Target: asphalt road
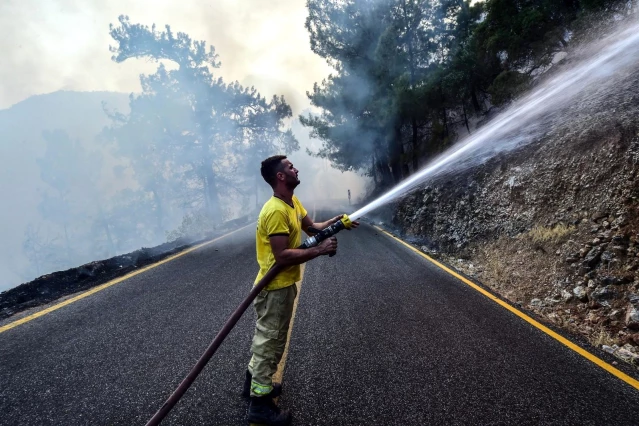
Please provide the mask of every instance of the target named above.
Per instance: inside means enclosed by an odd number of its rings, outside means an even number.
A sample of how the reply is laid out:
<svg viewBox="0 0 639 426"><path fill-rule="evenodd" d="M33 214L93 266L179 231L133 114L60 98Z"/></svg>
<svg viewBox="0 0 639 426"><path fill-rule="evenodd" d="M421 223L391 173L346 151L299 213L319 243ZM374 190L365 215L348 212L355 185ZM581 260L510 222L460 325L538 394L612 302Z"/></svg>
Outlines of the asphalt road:
<svg viewBox="0 0 639 426"><path fill-rule="evenodd" d="M294 425L467 425L500 424L639 425L639 392L491 301L374 228L365 225L356 231L340 233L338 255L332 258L323 257L307 263L284 375L284 395L279 399L282 406L294 410ZM190 370L225 321L249 291L256 273L253 226L244 231L181 257L44 316L0 334L0 425L144 425ZM254 312L247 312L196 381L163 424L182 425L245 425L246 401L240 396L253 328Z"/></svg>

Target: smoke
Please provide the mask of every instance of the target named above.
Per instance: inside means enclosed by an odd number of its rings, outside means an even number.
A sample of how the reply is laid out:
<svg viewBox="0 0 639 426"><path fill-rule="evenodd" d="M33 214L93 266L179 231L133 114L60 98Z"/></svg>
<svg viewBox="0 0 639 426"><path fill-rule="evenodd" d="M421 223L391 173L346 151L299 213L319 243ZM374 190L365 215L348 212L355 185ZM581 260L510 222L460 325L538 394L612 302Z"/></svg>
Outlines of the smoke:
<svg viewBox="0 0 639 426"><path fill-rule="evenodd" d="M1 2L0 7L0 24L4 29L4 36L0 41L5 61L0 73L0 108L5 108L32 95L60 90L105 90L129 93L139 90L138 74L155 71L155 65L141 61L118 64L111 61L108 46L114 44L108 33L108 24L117 22L119 14L128 14L133 22L159 25L170 24L174 30L187 32L194 40L205 40L216 47L222 61L222 68L216 72L228 81L238 80L245 85L273 81L273 87L263 83L259 87L260 91L269 97L275 93L303 101L303 93L327 75L330 69L321 58L316 57L309 51L308 36L304 27L306 12L303 2L292 0L274 0L265 5L263 1L253 0L238 2L226 0L213 2L200 0L181 2L175 0L126 2L122 0L107 2L78 2L74 0L26 0L19 2ZM278 91L283 88L281 82L285 82L289 93ZM298 113L303 105L293 105Z"/></svg>
<svg viewBox="0 0 639 426"><path fill-rule="evenodd" d="M636 82L631 78L636 75L639 58L639 24L634 16L625 25L621 25L612 33L574 52L574 59L542 81L529 93L514 103L475 133L465 138L432 160L422 169L389 191L352 214L354 220L406 194L428 180L469 169L485 162L501 153L505 153L540 139L546 133L575 119L574 114L594 115L598 108L610 108L606 103L613 94L627 90L626 85Z"/></svg>
<svg viewBox="0 0 639 426"><path fill-rule="evenodd" d="M303 2L288 0L265 3L257 0L208 2L146 1L127 3L123 1L82 3L72 0L35 1L0 3L0 22L6 31L0 45L5 55L5 65L0 70L0 109L0 126L4 138L0 148L0 197L6 207L0 213L4 244L0 248L0 292L45 273L163 242L149 227L150 199L137 195L139 184L127 159L118 158L97 136L110 122L102 110L102 101L112 110L128 114L128 94L140 92L139 74L154 74L158 64L141 60L128 60L119 64L112 61L109 46L115 44L108 33L109 23L117 24L119 14L127 14L133 22L162 27L168 23L174 32L184 31L195 40L204 40L215 47L222 65L213 72L229 83L236 80L245 86L253 86L268 99L273 95L283 95L292 108L294 117L311 106L304 93L331 71L327 64L310 51L304 22L307 12ZM294 118L288 122L301 145L299 151L290 157L299 169L302 179L298 194L305 204L320 203L337 198L347 201L347 189L351 189L354 201L363 187L364 178L353 173L342 173L333 169L323 160L308 157L304 151L319 144L308 137L308 131ZM267 183L259 182L259 199L241 200L232 209L230 217L247 212L254 214L269 195ZM175 231L188 207L175 202L162 231ZM57 161L62 178L43 176L42 159L48 156L49 163ZM68 154L55 158L56 151ZM259 163L247 166L259 169Z"/></svg>
<svg viewBox="0 0 639 426"><path fill-rule="evenodd" d="M319 158L310 157L301 150L289 156L291 161L299 171L299 175L301 183L296 190L296 194L308 210L313 204L318 209L324 208L343 209L342 213L349 213L348 189L351 193L351 203L354 204L365 195L367 179L352 171L342 172L334 169L328 160ZM305 146L312 150L319 148L319 141L311 139L306 130L297 119L292 125L292 129L298 138L301 146ZM320 221L327 218L316 217Z"/></svg>

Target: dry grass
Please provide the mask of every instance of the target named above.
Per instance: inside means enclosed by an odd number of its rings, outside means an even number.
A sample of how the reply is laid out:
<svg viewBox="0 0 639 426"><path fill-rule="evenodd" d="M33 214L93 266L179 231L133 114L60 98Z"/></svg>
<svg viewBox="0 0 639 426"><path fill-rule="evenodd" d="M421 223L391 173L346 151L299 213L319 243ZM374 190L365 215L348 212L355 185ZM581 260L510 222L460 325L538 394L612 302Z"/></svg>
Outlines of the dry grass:
<svg viewBox="0 0 639 426"><path fill-rule="evenodd" d="M503 237L494 243L483 247L479 249L477 261L482 265L482 274L480 278L485 284L497 290L501 295L514 302L519 300L523 300L522 296L528 292L528 280L526 276L526 272L521 269L517 256L518 244L510 238Z"/></svg>
<svg viewBox="0 0 639 426"><path fill-rule="evenodd" d="M589 337L589 340L592 345L598 347L602 345L612 346L618 342L603 328L593 332Z"/></svg>
<svg viewBox="0 0 639 426"><path fill-rule="evenodd" d="M485 260L484 268L486 273L497 283L503 285L510 284L510 271L504 257L499 255L495 251L489 250L484 250L483 253Z"/></svg>
<svg viewBox="0 0 639 426"><path fill-rule="evenodd" d="M532 230L515 238L503 236L497 240L477 248L477 256L473 261L481 267L482 273L478 278L485 284L495 289L504 297L514 302L528 302L533 298L545 298L549 289L547 277L559 276L562 272L560 258L554 255L549 257L544 250L540 251L535 247L543 244L535 241L558 241L576 230L571 226L560 225L550 228L536 227Z"/></svg>
<svg viewBox="0 0 639 426"><path fill-rule="evenodd" d="M521 237L526 237L531 239L535 243L558 242L566 236L574 232L576 229L573 225L568 226L562 223L561 223L551 227L536 226L526 233L522 234Z"/></svg>
<svg viewBox="0 0 639 426"><path fill-rule="evenodd" d="M621 345L622 339L617 335L618 327L610 327L608 321L600 321L605 318L605 312L600 313L592 318L588 317L589 310L586 305L575 301L553 305L545 305L540 308L532 308L528 304L534 297L542 300L558 291L555 284L571 274L563 256L558 256L555 249L560 248L565 251L564 244L575 244L569 240L579 238L577 227L560 224L553 227L538 226L516 237L503 236L497 239L475 247L471 258L474 268L464 271L479 280L509 301L521 303L533 311L545 321L569 332L576 336L581 335L594 347ZM615 268L615 275L623 274L622 268ZM538 249L544 245L552 250Z"/></svg>

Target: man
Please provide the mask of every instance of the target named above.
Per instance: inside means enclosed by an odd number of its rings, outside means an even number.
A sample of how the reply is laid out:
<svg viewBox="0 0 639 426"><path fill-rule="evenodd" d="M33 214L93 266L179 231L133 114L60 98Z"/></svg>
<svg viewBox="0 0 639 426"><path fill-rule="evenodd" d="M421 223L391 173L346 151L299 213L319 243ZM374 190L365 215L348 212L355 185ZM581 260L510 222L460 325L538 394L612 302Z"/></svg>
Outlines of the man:
<svg viewBox="0 0 639 426"><path fill-rule="evenodd" d="M262 162L261 173L264 179L273 188L273 196L266 202L261 211L257 222L256 241L257 258L260 268L255 284L259 281L275 263L286 267L265 288L255 299L254 305L257 316L256 327L251 349L252 357L248 367L244 389L244 396L250 396L248 415L249 422L267 425L288 425L292 417L289 412L278 408L273 399L281 394L281 384L273 384L272 379L284 351L297 290L296 282L301 280L301 264L319 256L334 253L337 249L337 239L333 237L325 240L317 246L307 249L296 249L301 243L301 229L311 236L310 227L320 230L338 221L343 216L338 216L325 222L315 223L308 217L307 212L294 194L294 190L299 184L298 171L285 156L279 155L268 158ZM353 221L352 228L357 227L360 223Z"/></svg>

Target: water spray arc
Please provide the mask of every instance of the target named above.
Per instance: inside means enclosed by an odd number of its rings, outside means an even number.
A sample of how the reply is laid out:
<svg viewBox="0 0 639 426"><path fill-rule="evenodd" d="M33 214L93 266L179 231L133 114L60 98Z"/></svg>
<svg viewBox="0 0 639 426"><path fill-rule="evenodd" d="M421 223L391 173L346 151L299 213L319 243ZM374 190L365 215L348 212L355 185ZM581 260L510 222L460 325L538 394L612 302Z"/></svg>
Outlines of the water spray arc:
<svg viewBox="0 0 639 426"><path fill-rule="evenodd" d="M504 111L496 118L478 130L475 134L464 139L434 159L423 168L375 200L350 215L351 220L356 220L383 205L405 194L427 180L462 167L472 167L496 155L522 146L533 141L547 130L546 119L576 101L579 96L596 88L607 88L614 85L616 76L634 72L639 62L639 23L635 23L618 31L599 42L595 48L591 48L588 57L574 66L560 72Z"/></svg>
<svg viewBox="0 0 639 426"><path fill-rule="evenodd" d="M224 340L253 301L257 296L276 276L283 268L280 264L275 264L257 284L253 288L249 294L241 303L229 318L222 328L189 373L153 417L147 422L146 426L152 426L159 425L166 416L186 392ZM298 248L301 249L306 249L317 246L323 241L337 234L342 230L351 228L352 223L348 215L343 215L342 219L322 230L317 230L311 229L311 231L318 231L315 235L305 240Z"/></svg>
<svg viewBox="0 0 639 426"><path fill-rule="evenodd" d="M579 94L595 85L606 87L614 83L615 73L628 73L639 61L639 22L634 24L603 40L598 50L587 59L545 83L502 113L499 117L436 158L421 170L380 197L321 231L309 238L298 248L305 249L315 246L344 229L350 229L352 222L383 205L405 194L428 179L465 165L469 167L496 154L518 147L535 139L543 130L543 117L557 112L575 100ZM188 375L146 426L158 425L187 390L256 296L283 268L276 263L236 309Z"/></svg>

